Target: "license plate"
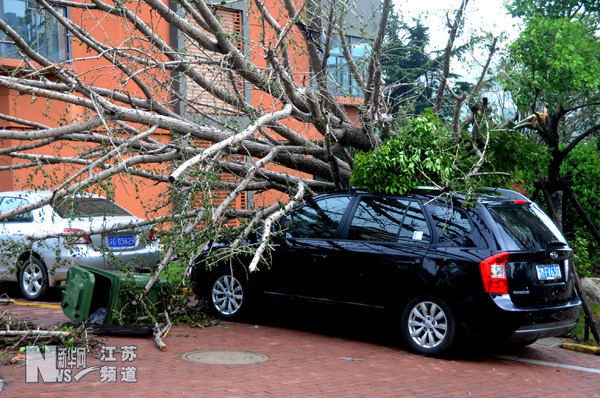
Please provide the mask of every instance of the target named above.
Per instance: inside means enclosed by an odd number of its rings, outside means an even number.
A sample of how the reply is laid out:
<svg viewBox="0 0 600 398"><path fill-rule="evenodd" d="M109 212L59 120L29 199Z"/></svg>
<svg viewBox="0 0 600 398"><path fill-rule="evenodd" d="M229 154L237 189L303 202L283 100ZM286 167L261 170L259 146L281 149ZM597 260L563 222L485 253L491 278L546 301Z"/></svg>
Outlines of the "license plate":
<svg viewBox="0 0 600 398"><path fill-rule="evenodd" d="M538 265L536 266L538 278L540 281L555 280L561 278L561 271L559 265L554 264L552 265Z"/></svg>
<svg viewBox="0 0 600 398"><path fill-rule="evenodd" d="M115 237L108 237L108 246L111 247L131 247L135 246L135 241L133 236L119 236Z"/></svg>

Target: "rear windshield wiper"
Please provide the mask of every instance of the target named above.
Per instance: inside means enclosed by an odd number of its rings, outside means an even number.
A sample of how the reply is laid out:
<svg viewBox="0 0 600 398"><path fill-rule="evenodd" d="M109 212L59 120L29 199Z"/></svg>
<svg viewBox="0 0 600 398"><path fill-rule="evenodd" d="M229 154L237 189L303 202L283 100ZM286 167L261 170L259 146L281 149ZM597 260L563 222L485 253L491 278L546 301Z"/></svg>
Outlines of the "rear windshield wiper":
<svg viewBox="0 0 600 398"><path fill-rule="evenodd" d="M567 243L562 241L556 240L552 240L548 242L548 247L562 247L567 246Z"/></svg>

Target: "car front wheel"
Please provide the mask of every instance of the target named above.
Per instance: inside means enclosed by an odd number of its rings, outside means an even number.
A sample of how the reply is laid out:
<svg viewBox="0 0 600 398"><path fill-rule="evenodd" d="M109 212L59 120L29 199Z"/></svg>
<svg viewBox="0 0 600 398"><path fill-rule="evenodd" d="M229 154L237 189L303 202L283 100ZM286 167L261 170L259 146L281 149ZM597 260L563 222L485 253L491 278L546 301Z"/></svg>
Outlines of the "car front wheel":
<svg viewBox="0 0 600 398"><path fill-rule="evenodd" d="M37 258L30 258L26 260L21 268L19 282L22 293L28 300L39 300L44 294L48 287L48 274L46 266Z"/></svg>
<svg viewBox="0 0 600 398"><path fill-rule="evenodd" d="M406 307L403 313L401 321L402 334L406 343L411 350L421 354L437 356L442 355L449 352L454 345L457 333L457 325L456 320L449 306L442 300L436 297L430 296L422 296L411 300Z"/></svg>
<svg viewBox="0 0 600 398"><path fill-rule="evenodd" d="M210 310L218 317L224 319L234 319L239 317L245 310L247 306L247 298L248 294L245 290L245 283L241 277L229 269L221 269L214 274L210 279L206 298Z"/></svg>

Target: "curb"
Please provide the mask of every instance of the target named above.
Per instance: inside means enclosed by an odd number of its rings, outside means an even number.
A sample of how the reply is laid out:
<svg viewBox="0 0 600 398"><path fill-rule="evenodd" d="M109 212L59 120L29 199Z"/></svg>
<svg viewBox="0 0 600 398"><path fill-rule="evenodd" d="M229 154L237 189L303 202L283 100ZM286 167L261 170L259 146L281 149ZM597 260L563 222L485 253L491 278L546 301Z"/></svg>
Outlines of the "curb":
<svg viewBox="0 0 600 398"><path fill-rule="evenodd" d="M563 343L561 346L562 348L574 351L591 354L600 356L600 347L596 347L577 344L569 343Z"/></svg>
<svg viewBox="0 0 600 398"><path fill-rule="evenodd" d="M63 308L59 305L49 304L36 303L32 302L15 302L11 304L13 305L24 306L28 306L46 308L61 309Z"/></svg>

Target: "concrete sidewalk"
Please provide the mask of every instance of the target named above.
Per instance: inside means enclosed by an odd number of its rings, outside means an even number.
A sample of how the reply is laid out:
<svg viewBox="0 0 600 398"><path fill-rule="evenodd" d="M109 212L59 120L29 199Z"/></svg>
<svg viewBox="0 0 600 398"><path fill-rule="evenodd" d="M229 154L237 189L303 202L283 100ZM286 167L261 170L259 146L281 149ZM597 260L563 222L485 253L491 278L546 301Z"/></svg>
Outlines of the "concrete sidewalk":
<svg viewBox="0 0 600 398"><path fill-rule="evenodd" d="M409 353L401 346L390 343L376 325L356 325L358 335L345 333L349 325L329 325L325 330L311 325L309 319L294 330L275 323L268 325L224 322L218 326L202 329L193 329L183 326L174 327L164 341L168 346L166 353L156 349L152 337L101 337L104 357L87 353L85 367L76 368L73 362L72 376L88 371L80 380L60 383L26 382L26 367L24 363L0 367L0 376L3 380L2 394L8 397L55 396L102 396L108 394L123 394L129 397L193 395L203 397L290 396L313 397L437 397L460 396L489 397L600 397L600 359L596 356L569 351L548 345L536 344L517 352L473 354L459 359L448 360L429 358ZM67 320L55 303L40 303L46 306L11 305L0 309L20 313L25 317L47 325ZM186 359L216 358L226 363L239 359L262 358L266 361L250 364L203 364Z"/></svg>

